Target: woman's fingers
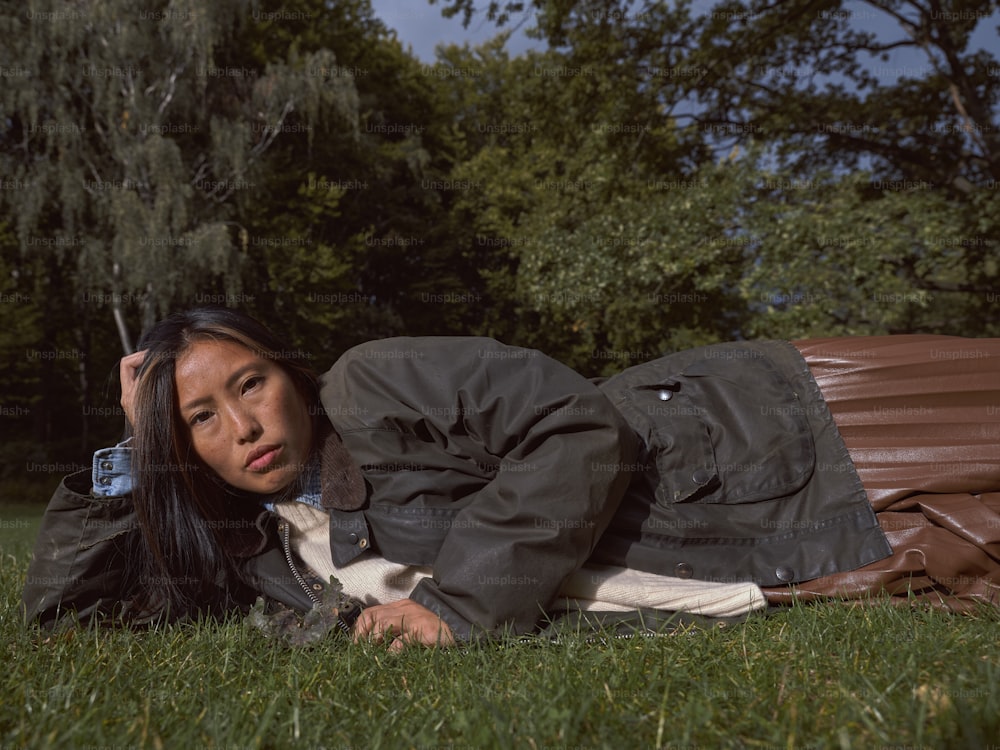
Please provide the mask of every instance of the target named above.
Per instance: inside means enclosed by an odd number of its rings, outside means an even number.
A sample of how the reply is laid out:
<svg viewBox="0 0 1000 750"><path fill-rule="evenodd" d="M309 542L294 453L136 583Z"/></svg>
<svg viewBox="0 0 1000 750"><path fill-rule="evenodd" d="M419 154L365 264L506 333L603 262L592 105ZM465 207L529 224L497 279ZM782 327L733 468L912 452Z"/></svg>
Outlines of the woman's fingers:
<svg viewBox="0 0 1000 750"><path fill-rule="evenodd" d="M455 644L455 639L448 625L435 614L413 600L406 599L383 605L378 605L364 610L354 626L354 641L367 639L388 644L390 652L399 652L408 645L415 644L430 646L450 646Z"/></svg>
<svg viewBox="0 0 1000 750"><path fill-rule="evenodd" d="M122 394L120 402L126 417L130 425L135 425L135 394L138 371L144 361L147 350L143 350L123 357L120 362L120 377Z"/></svg>

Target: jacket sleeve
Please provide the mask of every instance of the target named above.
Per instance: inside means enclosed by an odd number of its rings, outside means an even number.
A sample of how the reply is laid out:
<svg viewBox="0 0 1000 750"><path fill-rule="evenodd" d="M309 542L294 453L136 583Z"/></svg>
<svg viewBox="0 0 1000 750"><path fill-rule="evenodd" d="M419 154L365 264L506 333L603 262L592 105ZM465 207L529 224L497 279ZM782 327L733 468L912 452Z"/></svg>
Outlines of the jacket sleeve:
<svg viewBox="0 0 1000 750"><path fill-rule="evenodd" d="M439 615L461 640L509 629L519 633L532 630L569 575L586 561L616 510L627 485L637 446L635 435L601 391L587 379L537 351L506 346L490 339L458 337L385 340L364 345L346 354L326 377L322 395L327 412L359 405L350 418L334 420L353 456L362 467L387 461L385 433L402 435L394 478L386 480L394 490L389 511L405 517L423 504L413 535L421 536L419 526L448 517L448 528L433 559L433 576L417 585L410 597ZM439 464L449 469L439 474L451 497L433 497L435 489L426 489L434 478L411 478L424 472L428 451L443 454ZM463 460L469 463L467 489L453 479ZM397 556L393 549L379 549L389 560Z"/></svg>
<svg viewBox="0 0 1000 750"><path fill-rule="evenodd" d="M92 491L92 474L85 470L64 477L45 511L22 593L22 604L26 620L49 626L65 615L74 613L82 620L122 613L127 607L125 592L130 590L129 550L134 546L139 534L130 496L95 496Z"/></svg>

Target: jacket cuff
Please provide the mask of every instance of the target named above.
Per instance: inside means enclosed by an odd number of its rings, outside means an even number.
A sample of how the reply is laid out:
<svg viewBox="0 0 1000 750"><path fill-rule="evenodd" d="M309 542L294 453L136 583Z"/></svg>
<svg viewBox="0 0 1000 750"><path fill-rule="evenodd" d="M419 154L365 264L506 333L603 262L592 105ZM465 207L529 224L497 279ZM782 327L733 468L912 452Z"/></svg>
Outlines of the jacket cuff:
<svg viewBox="0 0 1000 750"><path fill-rule="evenodd" d="M460 643L469 643L489 640L491 634L483 628L475 626L442 602L435 593L433 585L433 579L427 578L419 583L410 594L409 598L432 612L448 625L456 641Z"/></svg>
<svg viewBox="0 0 1000 750"><path fill-rule="evenodd" d="M95 452L93 459L92 478L92 494L96 497L105 498L126 496L132 491L131 462L131 447L127 445L131 438L114 447L101 449Z"/></svg>

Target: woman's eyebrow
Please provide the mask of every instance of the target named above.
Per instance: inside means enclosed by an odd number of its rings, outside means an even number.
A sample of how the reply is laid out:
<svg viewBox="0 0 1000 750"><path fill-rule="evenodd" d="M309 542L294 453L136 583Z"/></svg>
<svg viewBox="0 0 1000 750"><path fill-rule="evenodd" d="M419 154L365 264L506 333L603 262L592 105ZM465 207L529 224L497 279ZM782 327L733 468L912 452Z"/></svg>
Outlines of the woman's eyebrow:
<svg viewBox="0 0 1000 750"><path fill-rule="evenodd" d="M238 381L249 371L256 369L259 365L256 363L249 363L233 372L225 382L225 387L227 390L233 388ZM187 411L213 399L212 395L207 395L192 400L181 406L182 411Z"/></svg>

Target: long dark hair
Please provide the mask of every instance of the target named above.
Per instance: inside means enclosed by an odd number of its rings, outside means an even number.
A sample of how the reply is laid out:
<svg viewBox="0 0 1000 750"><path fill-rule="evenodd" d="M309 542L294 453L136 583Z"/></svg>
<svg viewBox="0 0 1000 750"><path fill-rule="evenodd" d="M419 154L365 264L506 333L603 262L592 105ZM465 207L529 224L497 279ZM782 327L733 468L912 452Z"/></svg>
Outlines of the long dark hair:
<svg viewBox="0 0 1000 750"><path fill-rule="evenodd" d="M255 319L228 308L202 307L174 314L153 326L139 341L138 349L148 351L137 374L133 428L133 502L143 541L138 574L148 607L167 608L170 618L240 603L239 551L261 541L256 522L261 510L258 498L229 486L196 455L180 414L175 387L175 362L195 342L209 340L234 342L284 368L313 414L320 415L317 376L302 353L288 350L279 338Z"/></svg>

